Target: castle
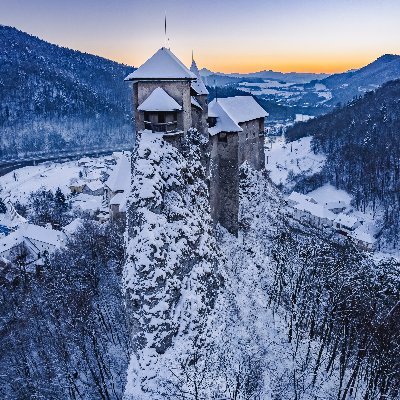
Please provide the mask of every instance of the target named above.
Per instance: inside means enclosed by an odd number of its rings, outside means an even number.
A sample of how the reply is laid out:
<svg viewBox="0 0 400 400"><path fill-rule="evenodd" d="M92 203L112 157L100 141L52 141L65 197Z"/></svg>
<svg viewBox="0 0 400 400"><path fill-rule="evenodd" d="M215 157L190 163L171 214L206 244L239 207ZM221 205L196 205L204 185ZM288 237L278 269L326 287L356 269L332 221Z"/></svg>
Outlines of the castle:
<svg viewBox="0 0 400 400"><path fill-rule="evenodd" d="M214 223L219 223L232 233L237 235L238 229L239 195L239 166L246 161L256 170L265 169L264 152L264 120L269 114L250 96L239 96L215 99L208 104L208 92L194 60L189 70L169 49L162 47L140 67L124 79L133 83L133 101L135 130L138 137L155 133L163 133L163 138L179 148L189 129L196 128L201 135L208 139L210 156L208 168L210 173L210 199L211 213Z"/></svg>

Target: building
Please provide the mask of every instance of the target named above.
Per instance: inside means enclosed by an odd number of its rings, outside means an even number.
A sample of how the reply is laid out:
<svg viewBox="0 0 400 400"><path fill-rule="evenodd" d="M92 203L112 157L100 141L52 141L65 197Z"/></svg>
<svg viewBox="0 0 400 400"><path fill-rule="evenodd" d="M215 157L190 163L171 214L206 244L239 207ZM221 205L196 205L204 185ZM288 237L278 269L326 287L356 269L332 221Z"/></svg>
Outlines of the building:
<svg viewBox="0 0 400 400"><path fill-rule="evenodd" d="M215 223L219 223L232 233L237 234L238 228L239 196L239 166L246 161L258 171L265 168L264 153L264 120L268 113L250 96L243 96L214 100L208 105L208 91L202 80L196 63L192 56L192 64L189 70L169 49L163 47L135 71L126 77L126 81L132 82L135 129L138 137L144 134L162 133L164 138L179 148L189 129L194 128L209 141L210 161L207 166L210 170L210 200L212 217ZM121 195L113 201L110 199L110 205L118 209L126 207Z"/></svg>
<svg viewBox="0 0 400 400"><path fill-rule="evenodd" d="M268 113L256 102L252 96L238 96L234 97L214 99L209 105L208 119L211 150L210 169L211 174L210 195L210 200L212 217L231 232L236 234L238 230L239 192L239 168L246 160L255 170L261 170L265 168L264 144L264 120Z"/></svg>
<svg viewBox="0 0 400 400"><path fill-rule="evenodd" d="M325 228L332 227L336 216L335 214L323 205L316 202L312 197L296 192L292 192L290 196L287 199L289 210L293 218L299 221L308 223L316 227L321 228Z"/></svg>
<svg viewBox="0 0 400 400"><path fill-rule="evenodd" d="M43 227L27 223L25 223L2 239L0 239L0 256L11 261L18 257L24 260L24 264L40 265L43 261L43 257L47 254L50 254L64 245L65 237L63 233L52 229L48 227Z"/></svg>
<svg viewBox="0 0 400 400"><path fill-rule="evenodd" d="M130 155L122 153L117 163L110 175L104 186L104 200L109 209L111 218L114 218L126 212L125 207L126 201L129 191L131 180L131 166Z"/></svg>
<svg viewBox="0 0 400 400"><path fill-rule="evenodd" d="M352 232L361 225L361 221L359 221L356 217L342 213L341 213L336 216L336 217L334 221L334 225L338 232L345 236Z"/></svg>
<svg viewBox="0 0 400 400"><path fill-rule="evenodd" d="M139 136L145 132L150 133L164 133L164 138L179 146L182 138L192 126L192 97L195 93L191 83L199 78L185 66L169 49L162 47L139 68L124 79L133 83L133 106L136 135Z"/></svg>

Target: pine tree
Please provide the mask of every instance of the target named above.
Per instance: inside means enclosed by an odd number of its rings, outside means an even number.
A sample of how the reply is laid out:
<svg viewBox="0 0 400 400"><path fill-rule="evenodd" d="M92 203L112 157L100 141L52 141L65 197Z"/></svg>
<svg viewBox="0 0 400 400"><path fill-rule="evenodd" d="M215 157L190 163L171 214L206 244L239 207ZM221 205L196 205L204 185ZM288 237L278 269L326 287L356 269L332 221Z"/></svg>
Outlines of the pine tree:
<svg viewBox="0 0 400 400"><path fill-rule="evenodd" d="M5 214L7 210L7 208L2 198L0 196L0 214Z"/></svg>

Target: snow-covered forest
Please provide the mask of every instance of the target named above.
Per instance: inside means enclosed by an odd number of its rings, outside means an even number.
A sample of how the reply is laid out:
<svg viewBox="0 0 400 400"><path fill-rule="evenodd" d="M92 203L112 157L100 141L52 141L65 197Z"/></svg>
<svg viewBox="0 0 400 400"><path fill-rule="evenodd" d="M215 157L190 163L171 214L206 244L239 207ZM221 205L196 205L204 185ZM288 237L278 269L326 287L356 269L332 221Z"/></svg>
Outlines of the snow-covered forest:
<svg viewBox="0 0 400 400"><path fill-rule="evenodd" d="M0 85L0 127L1 131L0 144L0 157L3 158L31 152L43 151L50 152L62 149L80 149L96 145L129 143L133 140L132 130L130 88L124 81L125 77L133 68L98 57L54 45L10 27L0 25L0 68L1 72Z"/></svg>

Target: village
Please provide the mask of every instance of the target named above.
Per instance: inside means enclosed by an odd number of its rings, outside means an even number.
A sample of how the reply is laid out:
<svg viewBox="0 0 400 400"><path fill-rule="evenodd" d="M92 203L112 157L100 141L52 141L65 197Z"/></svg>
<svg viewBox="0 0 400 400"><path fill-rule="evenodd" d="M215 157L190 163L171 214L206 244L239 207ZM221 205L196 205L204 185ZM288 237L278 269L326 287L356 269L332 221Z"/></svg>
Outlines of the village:
<svg viewBox="0 0 400 400"><path fill-rule="evenodd" d="M0 258L9 261L20 262L28 272L33 272L45 263L47 257L55 251L64 247L70 237L80 226L83 218L88 218L96 220L102 223L125 215L128 190L130 182L130 152L122 152L99 158L85 158L60 164L54 163L45 163L37 166L27 167L1 177L1 185L9 190L2 190L0 195L4 206L0 213ZM55 191L59 188L71 206L71 222L64 226L53 226L49 223L42 226L31 223L17 212L14 203L24 203L33 191L43 189Z"/></svg>

